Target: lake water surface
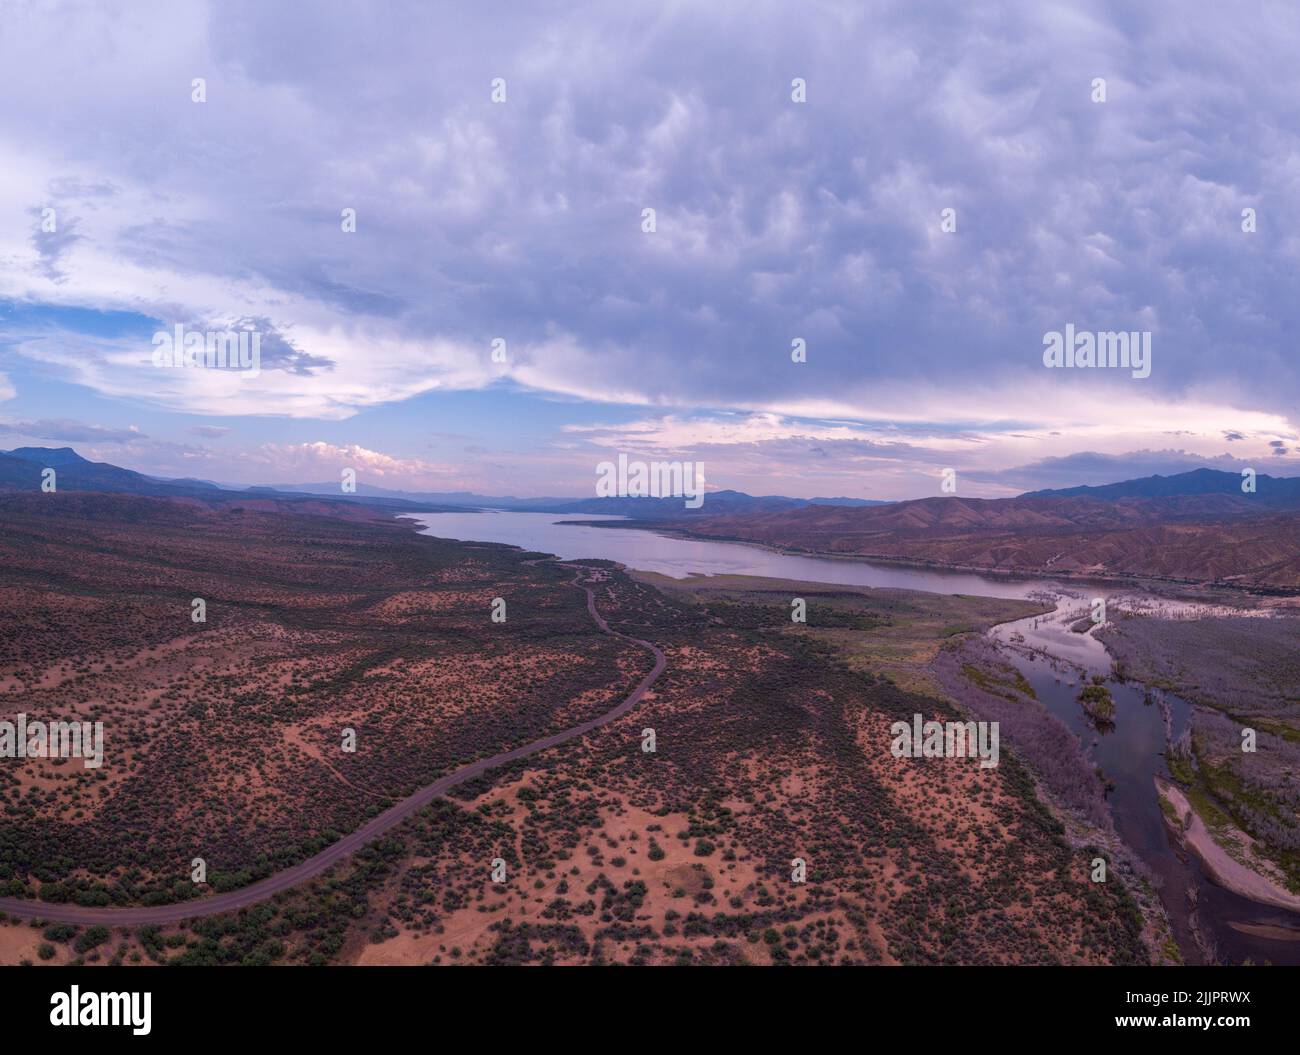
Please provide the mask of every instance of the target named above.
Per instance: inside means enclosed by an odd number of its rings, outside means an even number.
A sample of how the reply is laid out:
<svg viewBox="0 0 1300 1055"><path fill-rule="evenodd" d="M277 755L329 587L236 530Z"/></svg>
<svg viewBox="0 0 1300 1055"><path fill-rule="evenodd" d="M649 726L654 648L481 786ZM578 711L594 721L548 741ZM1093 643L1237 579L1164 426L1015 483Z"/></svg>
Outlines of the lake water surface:
<svg viewBox="0 0 1300 1055"><path fill-rule="evenodd" d="M407 517L423 524L428 534L449 539L498 542L553 554L562 559L596 558L617 561L635 569L683 578L691 574L739 574L815 582L908 589L947 594L966 594L1019 598L1055 585L1039 579L1003 577L872 564L863 561L783 554L757 546L671 537L646 530L582 526L572 521L618 521L626 518L489 511L481 513L418 514Z"/></svg>

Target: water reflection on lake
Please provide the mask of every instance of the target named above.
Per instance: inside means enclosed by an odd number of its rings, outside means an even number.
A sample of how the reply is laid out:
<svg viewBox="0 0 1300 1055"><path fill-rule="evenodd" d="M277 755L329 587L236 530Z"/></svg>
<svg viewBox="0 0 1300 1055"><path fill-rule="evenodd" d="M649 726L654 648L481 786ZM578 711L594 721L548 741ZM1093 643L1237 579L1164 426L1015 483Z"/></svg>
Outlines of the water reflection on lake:
<svg viewBox="0 0 1300 1055"><path fill-rule="evenodd" d="M572 524L576 520L621 520L626 518L489 511L481 513L444 513L411 515L433 536L458 540L499 542L556 555L562 559L595 558L618 561L632 568L682 578L692 574L733 574L874 587L891 587L947 594L967 594L1018 598L1054 585L1041 580L897 567L855 560L822 558L785 554L746 544L674 538L645 530L592 527Z"/></svg>

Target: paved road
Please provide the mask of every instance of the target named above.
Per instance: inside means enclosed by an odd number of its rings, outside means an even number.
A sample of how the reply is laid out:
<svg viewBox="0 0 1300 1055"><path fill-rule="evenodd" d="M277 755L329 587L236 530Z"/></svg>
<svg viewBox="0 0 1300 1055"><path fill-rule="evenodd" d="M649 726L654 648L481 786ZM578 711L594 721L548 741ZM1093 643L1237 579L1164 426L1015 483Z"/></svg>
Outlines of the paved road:
<svg viewBox="0 0 1300 1055"><path fill-rule="evenodd" d="M132 926L173 923L237 910L259 902L327 871L330 867L406 819L455 786L478 777L496 766L522 759L585 734L620 717L637 705L666 667L666 657L654 643L614 632L596 609L594 594L579 570L573 582L586 591L588 612L603 632L633 642L654 654L654 667L621 703L601 716L514 749L471 763L433 782L377 816L316 855L249 886L196 901L153 907L101 908L43 902L31 899L0 898L0 911L22 918L39 918L54 922Z"/></svg>

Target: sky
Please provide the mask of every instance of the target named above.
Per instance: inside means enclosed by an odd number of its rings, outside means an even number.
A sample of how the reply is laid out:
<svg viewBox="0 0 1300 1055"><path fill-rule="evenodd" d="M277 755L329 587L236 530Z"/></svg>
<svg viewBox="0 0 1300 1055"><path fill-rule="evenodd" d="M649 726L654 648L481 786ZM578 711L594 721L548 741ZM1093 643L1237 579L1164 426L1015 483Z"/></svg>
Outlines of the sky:
<svg viewBox="0 0 1300 1055"><path fill-rule="evenodd" d="M769 494L897 499L939 494L944 468L956 469L959 494L984 497L1210 467L1300 476L1300 9L1288 3L729 3L220 3L0 3L0 447L59 446L151 474L248 484L336 481L345 467L379 487L521 495L593 495L599 462L617 457L698 462L709 486ZM1150 376L1119 368L1048 368L1044 335L1073 331L1150 333ZM157 335L256 332L260 371L156 365Z"/></svg>

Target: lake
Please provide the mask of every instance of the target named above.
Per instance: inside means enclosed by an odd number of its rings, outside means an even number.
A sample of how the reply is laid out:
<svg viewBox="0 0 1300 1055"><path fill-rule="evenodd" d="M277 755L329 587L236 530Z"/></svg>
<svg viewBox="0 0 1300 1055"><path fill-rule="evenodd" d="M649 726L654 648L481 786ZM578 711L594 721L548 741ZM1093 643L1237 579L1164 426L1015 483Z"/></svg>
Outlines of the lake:
<svg viewBox="0 0 1300 1055"><path fill-rule="evenodd" d="M617 561L631 568L682 578L692 574L733 574L874 587L890 587L947 594L966 594L1018 598L1040 590L1066 591L1065 585L1034 578L1019 578L903 567L856 560L783 554L754 545L668 537L648 530L600 528L571 523L578 517L539 513L489 511L480 513L423 513L404 516L423 524L427 533L445 539L498 542L553 554L562 559L596 558ZM624 517L584 515L582 521L620 521Z"/></svg>

